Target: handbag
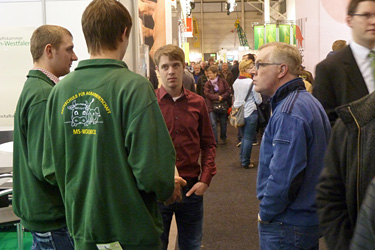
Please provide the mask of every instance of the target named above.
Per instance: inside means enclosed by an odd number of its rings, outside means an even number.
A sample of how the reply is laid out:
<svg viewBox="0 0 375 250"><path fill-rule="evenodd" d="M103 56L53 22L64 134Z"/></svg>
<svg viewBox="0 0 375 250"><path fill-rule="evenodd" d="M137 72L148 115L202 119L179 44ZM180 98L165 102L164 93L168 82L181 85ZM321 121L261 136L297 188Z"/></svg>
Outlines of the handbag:
<svg viewBox="0 0 375 250"><path fill-rule="evenodd" d="M232 109L230 113L230 119L229 117L230 123L231 125L237 128L239 127L243 127L245 125L244 114L244 105L239 106L241 107L236 108L232 106Z"/></svg>
<svg viewBox="0 0 375 250"><path fill-rule="evenodd" d="M229 119L231 125L237 128L239 127L243 127L245 125L244 110L244 105L243 103L242 105L236 108L237 107L232 106L232 110L231 110ZM246 102L251 92L253 85L254 84L252 84L245 98L244 104Z"/></svg>
<svg viewBox="0 0 375 250"><path fill-rule="evenodd" d="M228 108L229 108L227 102L228 101L213 101L212 103L213 107L212 105L213 112L217 113L218 114L227 114Z"/></svg>

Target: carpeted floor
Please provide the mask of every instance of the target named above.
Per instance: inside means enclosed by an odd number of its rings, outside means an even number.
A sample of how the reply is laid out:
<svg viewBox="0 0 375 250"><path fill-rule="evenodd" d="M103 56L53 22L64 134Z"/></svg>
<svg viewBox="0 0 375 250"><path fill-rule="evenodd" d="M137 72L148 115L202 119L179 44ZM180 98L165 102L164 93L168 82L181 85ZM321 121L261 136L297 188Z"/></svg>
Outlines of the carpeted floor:
<svg viewBox="0 0 375 250"><path fill-rule="evenodd" d="M244 169L240 167L239 154L240 148L236 147L237 141L237 130L228 124L227 138L227 145L219 145L217 149L216 161L217 167L217 174L213 179L209 188L205 194L204 207L205 211L204 218L202 249L211 250L232 250L258 249L257 215L258 211L258 202L256 198L256 182L257 168L249 169ZM258 165L259 145L253 147L251 161Z"/></svg>
<svg viewBox="0 0 375 250"><path fill-rule="evenodd" d="M204 202L204 222L202 246L202 250L258 250L259 246L257 222L258 207L259 203L256 197L256 185L257 167L253 169L245 169L241 168L239 158L239 152L240 148L236 147L237 141L237 130L228 124L228 132L227 130L228 142L226 146L218 146L216 159L217 169L217 173L205 195ZM251 161L258 164L259 150L259 145L253 147ZM322 238L320 241L320 250L327 250Z"/></svg>

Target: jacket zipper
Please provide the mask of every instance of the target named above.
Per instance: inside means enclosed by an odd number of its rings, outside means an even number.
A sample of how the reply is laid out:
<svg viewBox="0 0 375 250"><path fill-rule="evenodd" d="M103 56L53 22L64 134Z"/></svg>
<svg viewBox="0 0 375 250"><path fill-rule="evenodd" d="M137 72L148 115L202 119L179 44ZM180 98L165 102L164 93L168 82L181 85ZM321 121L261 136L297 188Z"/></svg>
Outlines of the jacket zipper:
<svg viewBox="0 0 375 250"><path fill-rule="evenodd" d="M351 108L349 105L348 109L354 120L356 124L358 129L357 145L357 181L356 185L357 191L356 189L357 199L357 213L359 213L360 209L359 194L360 176L360 138L361 132L360 127L356 118L352 112Z"/></svg>

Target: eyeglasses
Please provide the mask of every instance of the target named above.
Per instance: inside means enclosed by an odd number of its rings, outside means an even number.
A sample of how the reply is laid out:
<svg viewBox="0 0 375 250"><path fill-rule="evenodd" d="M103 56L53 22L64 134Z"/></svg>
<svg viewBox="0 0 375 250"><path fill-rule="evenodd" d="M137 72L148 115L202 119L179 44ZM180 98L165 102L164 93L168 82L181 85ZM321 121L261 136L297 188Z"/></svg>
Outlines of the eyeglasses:
<svg viewBox="0 0 375 250"><path fill-rule="evenodd" d="M373 17L375 17L375 14L371 13L355 13L350 15L354 16L358 16L361 17L366 20L369 20Z"/></svg>
<svg viewBox="0 0 375 250"><path fill-rule="evenodd" d="M266 63L256 62L255 65L256 70L259 70L260 67L263 66L261 67L272 65L281 65L281 63Z"/></svg>

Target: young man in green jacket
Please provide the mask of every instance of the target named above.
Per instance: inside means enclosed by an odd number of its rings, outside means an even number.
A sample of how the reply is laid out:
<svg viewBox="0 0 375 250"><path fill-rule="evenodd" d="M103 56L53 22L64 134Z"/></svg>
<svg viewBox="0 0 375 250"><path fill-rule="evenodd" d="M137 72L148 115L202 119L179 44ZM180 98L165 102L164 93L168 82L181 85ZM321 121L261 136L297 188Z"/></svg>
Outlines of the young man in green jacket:
<svg viewBox="0 0 375 250"><path fill-rule="evenodd" d="M44 126L44 117L48 95L58 81L60 77L69 73L72 62L78 59L73 50L72 35L68 30L60 26L44 25L35 30L31 38L30 46L34 67L29 72L17 105L14 122L13 185L13 210L21 219L21 224L33 234L34 249L74 249L72 240L66 228L65 211L60 192L57 186L53 186L44 179L42 173L43 140Z"/></svg>
<svg viewBox="0 0 375 250"><path fill-rule="evenodd" d="M157 200L164 202L172 196L175 188L175 151L158 104L153 88L147 79L130 71L122 60L127 48L132 22L129 12L120 2L113 0L94 0L86 8L82 17L82 27L90 55L90 59L81 61L75 71L68 75L51 93L47 106L46 125L46 150L43 161L43 172L45 177L53 183L57 182L62 194L66 209L67 224L74 240L76 249L82 250L91 249L111 249L115 246L120 246L126 249L161 249L162 220L157 204ZM180 178L176 178L176 198L181 197L179 184L184 181Z"/></svg>

